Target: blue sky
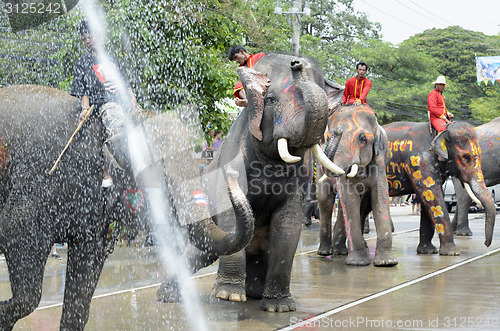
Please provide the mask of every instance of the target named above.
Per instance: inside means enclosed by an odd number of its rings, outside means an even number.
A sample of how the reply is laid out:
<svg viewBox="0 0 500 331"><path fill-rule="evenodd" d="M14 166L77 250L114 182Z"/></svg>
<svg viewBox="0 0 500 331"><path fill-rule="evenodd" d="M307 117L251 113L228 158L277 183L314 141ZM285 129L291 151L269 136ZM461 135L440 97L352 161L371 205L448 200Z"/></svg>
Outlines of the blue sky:
<svg viewBox="0 0 500 331"><path fill-rule="evenodd" d="M354 10L365 12L369 15L370 21L381 23L383 39L396 45L411 36L431 28L444 28L451 25L457 25L470 30L482 32L488 35L497 35L500 31L500 0L465 1L455 0L354 0Z"/></svg>

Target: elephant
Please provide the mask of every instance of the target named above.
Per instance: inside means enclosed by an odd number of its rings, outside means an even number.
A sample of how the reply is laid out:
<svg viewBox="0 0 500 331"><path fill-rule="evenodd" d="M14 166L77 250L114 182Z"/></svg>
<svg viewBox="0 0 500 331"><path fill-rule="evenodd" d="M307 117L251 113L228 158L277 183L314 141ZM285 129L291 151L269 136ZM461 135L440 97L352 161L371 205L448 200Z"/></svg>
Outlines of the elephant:
<svg viewBox="0 0 500 331"><path fill-rule="evenodd" d="M53 242L68 242L68 255L64 298L60 326L60 330L83 330L88 320L90 302L106 257L107 234L112 217L106 206L114 194L101 187L105 157L103 151L104 131L102 122L95 111L83 125L71 144L65 145L77 125L78 117L82 109L80 100L62 91L45 86L23 85L6 87L0 90L0 142L0 252L5 255L11 286L12 298L0 303L0 324L2 330L11 330L17 321L35 310L41 298L42 282L45 264ZM235 228L230 234L218 228L209 215L205 199L194 199L192 193L196 187L201 191L201 180L192 180L199 172L191 156L184 131L177 121L165 114L143 119L144 136L155 156L151 162L135 163L136 169L123 169L127 176L144 185L151 185L151 189L168 188L179 227L189 233L190 241L215 259L219 253L229 254L242 249L252 237L254 220L249 204L230 170L226 181L236 216ZM175 178L169 178L167 158L184 161L173 174ZM69 146L54 171L49 171L65 146ZM188 194L182 192L182 186L188 186ZM138 165L151 170L142 172ZM152 180L147 178L152 172L155 176Z"/></svg>
<svg viewBox="0 0 500 331"><path fill-rule="evenodd" d="M484 178L481 168L481 158L479 144L474 127L468 123L456 121L448 125L446 129L434 137L431 133L429 123L397 122L384 126L389 140L390 160L387 166L387 178L389 185L389 196L396 196L414 193L420 197L422 204L420 223L420 240L417 250L417 254L434 254L439 252L431 242L435 230L439 234L440 242L439 255L460 255L459 251L454 242L453 231L444 199L442 185L447 176L456 176L468 189L469 193L484 206L486 211L485 230L485 245L489 247L492 241L495 218L495 206L485 185Z"/></svg>
<svg viewBox="0 0 500 331"><path fill-rule="evenodd" d="M500 116L493 120L480 126L476 127L477 137L481 154L481 169L484 176L484 182L487 187L496 185L500 183ZM452 222L455 234L463 236L472 236L472 232L469 226L468 217L469 206L472 200L462 186L457 178L452 177L453 182L457 198L457 208Z"/></svg>
<svg viewBox="0 0 500 331"><path fill-rule="evenodd" d="M207 175L228 164L241 173L247 174L238 178L250 203L255 219L254 236L246 248L238 253L221 257L213 292L217 298L233 301L245 301L247 296L260 300L261 309L270 312L283 312L296 310L296 305L290 291L291 269L301 230L303 214L299 198L308 172L303 166L305 152L310 148L318 160L333 173L344 172L326 158L319 144L326 129L329 110L339 105L342 95L342 86L326 80L314 60L281 54L267 54L253 68L239 67L238 71L249 102L231 127L225 140L207 170ZM219 198L220 182L216 177L208 181L207 195L214 211L224 210L224 202ZM224 229L233 226L232 216L228 213L215 212L218 225Z"/></svg>
<svg viewBox="0 0 500 331"><path fill-rule="evenodd" d="M371 261L363 235L363 221L369 212L368 208L373 205L373 216L377 231L377 242L373 265L378 266L394 266L398 263L392 252L392 235L389 211L389 203L388 184L386 178L386 163L389 157L388 141L385 131L378 123L376 115L369 105L365 104L342 105L329 119L328 141L325 147L325 154L336 164L349 173L341 176L333 176L327 169L318 186L318 197L320 209L320 243L317 254L324 256L334 254L347 254L346 263L350 265L369 265ZM335 235L332 244L332 214L336 193L339 198L339 210L335 227ZM346 248L346 238L349 244Z"/></svg>

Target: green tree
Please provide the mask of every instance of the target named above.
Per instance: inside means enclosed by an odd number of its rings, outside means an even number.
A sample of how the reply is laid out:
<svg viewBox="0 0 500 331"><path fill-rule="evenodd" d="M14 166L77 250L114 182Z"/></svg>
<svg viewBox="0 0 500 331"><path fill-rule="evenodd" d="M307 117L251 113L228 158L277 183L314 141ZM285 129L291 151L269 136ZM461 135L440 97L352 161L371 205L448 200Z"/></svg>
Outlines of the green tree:
<svg viewBox="0 0 500 331"><path fill-rule="evenodd" d="M458 26L451 26L443 29L433 29L427 30L410 38L401 44L414 48L430 56L436 60L434 64L437 71L442 75L446 76L449 86L446 97L448 108L458 115L459 119L466 119L470 118L470 113L469 104L476 98L486 97L485 88L481 87L476 84L476 73L475 56L489 56L488 48L500 48L500 36L488 36L481 33L464 29Z"/></svg>
<svg viewBox="0 0 500 331"><path fill-rule="evenodd" d="M471 101L470 108L472 109L474 118L480 123L484 123L488 122L492 120L500 115L500 89L498 85L494 86L485 87L485 92L486 96L474 99Z"/></svg>
<svg viewBox="0 0 500 331"><path fill-rule="evenodd" d="M372 87L369 93L367 101L377 113L379 121L384 124L396 121L427 121L427 96L433 87L432 83L439 73L435 68L435 59L407 45L394 46L390 43L372 39L361 42L353 47L352 56L366 62L368 66L368 72L367 76L372 82ZM355 74L353 66L351 75Z"/></svg>

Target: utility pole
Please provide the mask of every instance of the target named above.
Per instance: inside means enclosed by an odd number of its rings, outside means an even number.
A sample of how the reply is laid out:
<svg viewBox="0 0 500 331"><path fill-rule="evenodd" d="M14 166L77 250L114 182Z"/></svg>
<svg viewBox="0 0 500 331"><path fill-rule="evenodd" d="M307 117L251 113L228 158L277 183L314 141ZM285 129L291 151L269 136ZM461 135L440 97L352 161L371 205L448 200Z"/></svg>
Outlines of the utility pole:
<svg viewBox="0 0 500 331"><path fill-rule="evenodd" d="M310 3L306 0L302 10L302 0L294 0L292 8L290 8L290 11L283 11L282 8L281 0L278 0L276 6L274 13L278 14L282 14L286 15L288 23L293 25L292 51L292 55L299 56L300 42L301 15L305 15L309 16L311 12L310 7ZM290 21L293 19L293 22Z"/></svg>

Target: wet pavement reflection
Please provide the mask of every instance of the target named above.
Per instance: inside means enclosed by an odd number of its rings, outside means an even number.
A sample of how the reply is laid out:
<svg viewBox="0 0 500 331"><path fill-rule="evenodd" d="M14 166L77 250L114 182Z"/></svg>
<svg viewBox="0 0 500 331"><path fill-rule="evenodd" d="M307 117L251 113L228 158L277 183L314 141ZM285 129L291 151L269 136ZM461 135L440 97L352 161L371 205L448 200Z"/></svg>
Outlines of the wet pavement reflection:
<svg viewBox="0 0 500 331"><path fill-rule="evenodd" d="M194 280L205 316L195 316L194 319L205 318L208 330L332 329L399 330L474 329L500 330L500 231L497 226L491 248L484 247L484 214L469 214L473 237L454 237L461 256L417 255L419 217L411 214L411 207L402 207L390 207L395 227L393 242L394 255L400 263L395 267L385 268L346 266L343 256L321 257L316 254L318 243L318 223L304 229L294 262L291 286L291 292L296 301L297 311L288 313L270 313L259 310L259 300L250 299L243 303L221 301L211 296L211 289L216 275L217 263L196 273ZM86 330L187 330L192 329L184 314L183 303L160 303L156 301L156 291L164 273L153 248L134 248L118 247L106 262L95 293ZM49 258L45 271L42 300L37 310L17 323L13 330L57 330L61 313L66 261L66 249L59 249L62 259ZM0 301L10 298L10 286L5 262L0 260ZM371 232L365 236L373 258L376 233L371 220ZM434 238L434 245L439 246L438 238ZM500 216L497 211L497 225Z"/></svg>

